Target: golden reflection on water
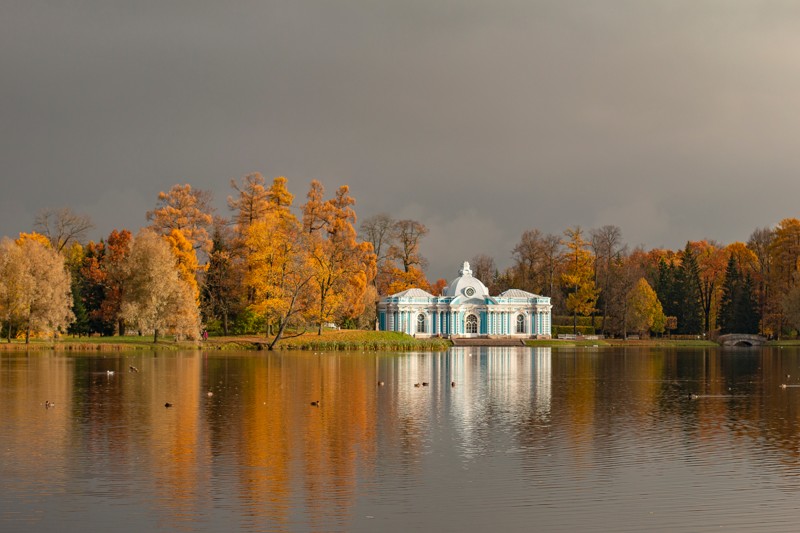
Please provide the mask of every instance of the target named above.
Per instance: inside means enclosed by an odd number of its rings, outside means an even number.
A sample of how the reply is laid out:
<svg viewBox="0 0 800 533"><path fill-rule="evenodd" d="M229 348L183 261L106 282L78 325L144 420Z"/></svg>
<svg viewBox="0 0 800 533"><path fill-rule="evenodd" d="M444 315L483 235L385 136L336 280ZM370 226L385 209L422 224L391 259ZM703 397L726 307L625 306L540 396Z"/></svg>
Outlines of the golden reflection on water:
<svg viewBox="0 0 800 533"><path fill-rule="evenodd" d="M280 531L370 529L361 510L366 500L383 509L395 498L400 507L387 512L401 516L419 486L436 486L429 471L440 463L460 475L451 490L468 490L458 483L472 481L469 472L488 458L501 458L518 477L505 482L543 492L504 510L511 521L539 499L551 507L576 487L597 482L598 471L612 472L611 482L622 483L628 469L641 469L653 460L646 449L657 449L671 465L706 464L717 452L737 462L747 455L781 478L800 475L797 444L800 431L800 387L780 388L781 383L800 384L798 351L741 352L656 350L577 350L456 348L445 353L377 354L346 353L230 354L190 352L161 354L69 355L46 353L0 355L0 398L2 467L0 523L43 524L45 504L64 496L86 503L125 501L118 511L131 520L131 530L148 524L167 529L214 529L219 526ZM476 507L504 505L503 501L466 501ZM546 526L546 516L540 508L538 518ZM777 456L777 462L764 459L765 453ZM594 500L614 497L601 493Z"/></svg>

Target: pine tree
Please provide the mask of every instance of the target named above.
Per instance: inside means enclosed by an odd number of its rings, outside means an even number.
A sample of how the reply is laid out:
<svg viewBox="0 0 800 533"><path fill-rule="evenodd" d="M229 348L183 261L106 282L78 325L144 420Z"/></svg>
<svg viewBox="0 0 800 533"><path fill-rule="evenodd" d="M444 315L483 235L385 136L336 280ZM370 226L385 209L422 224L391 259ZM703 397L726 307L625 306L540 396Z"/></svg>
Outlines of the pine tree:
<svg viewBox="0 0 800 533"><path fill-rule="evenodd" d="M701 301L699 282L699 269L696 258L688 242L682 254L682 265L677 269L676 282L679 301L678 327L677 331L681 334L701 334L703 329L703 313Z"/></svg>
<svg viewBox="0 0 800 533"><path fill-rule="evenodd" d="M733 333L741 333L741 317L742 284L741 273L736 260L735 256L731 253L726 269L725 278L722 289L722 295L720 303L720 310L718 316L718 325L722 334Z"/></svg>

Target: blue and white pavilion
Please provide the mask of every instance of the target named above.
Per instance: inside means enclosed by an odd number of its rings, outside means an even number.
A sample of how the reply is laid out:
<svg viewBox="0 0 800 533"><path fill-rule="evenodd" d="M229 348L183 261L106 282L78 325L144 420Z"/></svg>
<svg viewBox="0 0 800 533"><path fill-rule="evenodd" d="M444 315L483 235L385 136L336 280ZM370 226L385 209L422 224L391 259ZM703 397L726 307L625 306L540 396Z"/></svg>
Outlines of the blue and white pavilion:
<svg viewBox="0 0 800 533"><path fill-rule="evenodd" d="M398 331L421 337L439 336L448 337L494 337L551 338L551 309L550 298L515 289L508 290L497 296L490 296L487 287L473 275L468 262L465 262L459 276L453 280L439 297L417 288L409 289L384 298L378 303L378 315L379 329L385 331Z"/></svg>

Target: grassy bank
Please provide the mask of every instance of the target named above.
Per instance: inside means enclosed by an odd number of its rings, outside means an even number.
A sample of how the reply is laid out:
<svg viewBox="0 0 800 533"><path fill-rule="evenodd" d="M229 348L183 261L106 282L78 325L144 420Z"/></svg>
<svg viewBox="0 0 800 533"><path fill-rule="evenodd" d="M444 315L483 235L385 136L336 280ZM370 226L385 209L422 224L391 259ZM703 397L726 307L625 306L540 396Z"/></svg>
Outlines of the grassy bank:
<svg viewBox="0 0 800 533"><path fill-rule="evenodd" d="M583 347L702 347L706 348L715 347L720 347L717 343L705 340L682 340L660 339L634 340L611 339L599 340L532 340L526 341L526 346L537 347L574 347L578 346Z"/></svg>
<svg viewBox="0 0 800 533"><path fill-rule="evenodd" d="M201 343L193 341L184 341L176 342L168 337L160 339L154 344L151 336L116 336L112 337L62 337L55 341L44 339L32 339L28 345L23 341L13 340L10 344L4 341L0 343L0 351L23 351L32 350L36 351L51 350L80 351L117 351L140 350L176 350L195 349L201 346Z"/></svg>
<svg viewBox="0 0 800 533"><path fill-rule="evenodd" d="M55 341L49 340L33 339L29 344L15 340L10 343L0 342L0 351L40 351L49 350L82 351L171 350L265 350L270 339L262 336L242 336L212 337L206 342L188 341L175 341L168 337L162 338L155 344L149 336L115 336L111 337L63 337ZM340 330L336 331L323 331L322 336L311 332L295 337L281 339L275 349L284 350L335 351L339 350L382 351L438 351L445 350L451 346L450 341L443 339L418 339L402 333L353 330Z"/></svg>
<svg viewBox="0 0 800 533"><path fill-rule="evenodd" d="M153 344L151 336L116 336L112 337L63 337L54 342L50 340L32 339L29 345L15 339L12 343L0 342L0 351L41 351L45 350L86 351L171 350L265 350L270 339L263 336L242 336L212 337L207 341L176 341L169 337L163 337ZM448 349L452 344L448 339L417 339L404 333L363 330L329 330L318 336L315 332L307 332L300 336L284 338L276 345L276 350L339 351L349 350L358 351L439 351ZM702 340L684 340L662 339L630 340L611 339L597 340L554 340L527 340L526 345L532 347L683 347L709 348L720 347L716 342ZM780 347L800 347L800 340L787 340L769 341L765 346Z"/></svg>

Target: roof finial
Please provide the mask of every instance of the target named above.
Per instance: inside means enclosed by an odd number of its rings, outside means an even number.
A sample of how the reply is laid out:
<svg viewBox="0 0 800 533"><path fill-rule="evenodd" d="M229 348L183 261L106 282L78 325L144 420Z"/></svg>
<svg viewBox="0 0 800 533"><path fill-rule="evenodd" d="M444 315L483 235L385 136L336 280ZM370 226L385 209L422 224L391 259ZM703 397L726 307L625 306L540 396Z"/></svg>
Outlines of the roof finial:
<svg viewBox="0 0 800 533"><path fill-rule="evenodd" d="M465 261L463 265L463 267L459 274L463 276L466 275L472 276L472 272L470 268L469 262Z"/></svg>

